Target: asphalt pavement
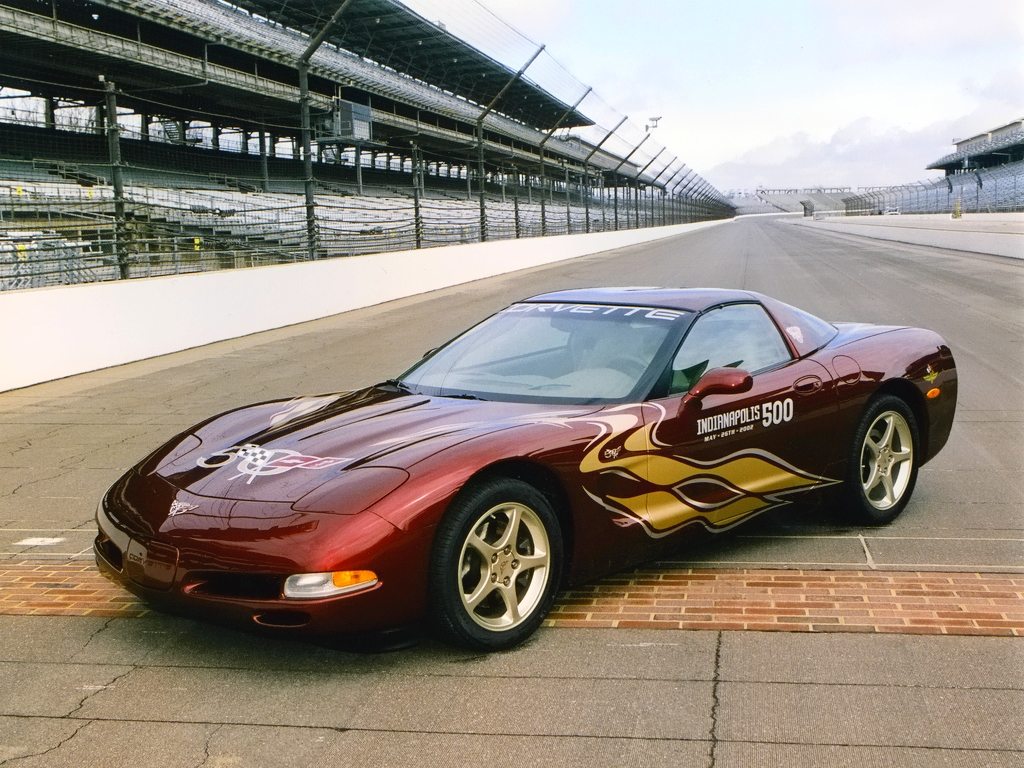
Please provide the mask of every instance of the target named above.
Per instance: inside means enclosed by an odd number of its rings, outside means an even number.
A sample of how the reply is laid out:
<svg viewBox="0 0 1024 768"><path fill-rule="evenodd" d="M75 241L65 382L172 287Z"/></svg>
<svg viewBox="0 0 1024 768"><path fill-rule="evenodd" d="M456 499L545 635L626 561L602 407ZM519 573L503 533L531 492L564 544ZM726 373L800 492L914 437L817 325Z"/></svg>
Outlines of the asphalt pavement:
<svg viewBox="0 0 1024 768"><path fill-rule="evenodd" d="M263 638L152 613L138 617L0 615L0 765L86 766L131 761L143 766L372 765L449 765L483 761L514 765L1019 766L1024 760L1024 647L1019 637L921 636L907 634L546 628L516 651L486 656L451 650L426 639L411 649L370 655ZM750 568L1008 574L1024 573L1024 451L1019 438L1024 412L1024 265L1007 259L884 242L808 228L784 219L756 219L491 279L129 365L0 395L0 560L88 562L93 510L101 493L123 469L183 428L217 411L262 399L337 391L388 378L458 331L517 298L559 288L595 285L670 285L740 287L761 291L831 319L918 325L943 333L955 354L961 378L956 426L947 448L921 471L913 501L895 523L883 529L851 529L826 504L780 509L722 539L691 545L655 568Z"/></svg>

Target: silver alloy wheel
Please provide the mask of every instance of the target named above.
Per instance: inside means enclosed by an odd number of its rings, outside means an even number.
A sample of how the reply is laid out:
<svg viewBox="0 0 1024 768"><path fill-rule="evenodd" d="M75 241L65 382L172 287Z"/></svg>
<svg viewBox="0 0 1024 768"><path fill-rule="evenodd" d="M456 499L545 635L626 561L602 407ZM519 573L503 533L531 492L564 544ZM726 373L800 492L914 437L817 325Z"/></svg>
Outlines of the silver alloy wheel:
<svg viewBox="0 0 1024 768"><path fill-rule="evenodd" d="M550 549L547 530L535 511L522 503L504 503L493 507L480 516L471 528L459 556L459 592L462 603L472 620L485 629L501 631L516 627L531 615L543 599L550 569Z"/></svg>
<svg viewBox="0 0 1024 768"><path fill-rule="evenodd" d="M877 510L888 510L901 500L909 485L913 471L913 440L910 427L904 416L897 412L889 410L878 415L866 432L860 458L860 475L863 492L869 504Z"/></svg>

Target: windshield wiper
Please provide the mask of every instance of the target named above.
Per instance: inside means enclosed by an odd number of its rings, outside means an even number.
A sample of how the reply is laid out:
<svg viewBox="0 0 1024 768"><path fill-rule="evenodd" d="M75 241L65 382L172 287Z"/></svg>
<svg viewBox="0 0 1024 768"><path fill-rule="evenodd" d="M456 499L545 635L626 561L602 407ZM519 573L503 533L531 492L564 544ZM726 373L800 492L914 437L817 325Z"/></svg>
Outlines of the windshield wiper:
<svg viewBox="0 0 1024 768"><path fill-rule="evenodd" d="M413 390L401 381L402 380L392 378L384 381L377 385L378 387L385 386L389 386L399 390L400 391L408 393L413 393Z"/></svg>
<svg viewBox="0 0 1024 768"><path fill-rule="evenodd" d="M475 400L480 401L485 401L485 398L480 397L476 395L468 393L459 393L455 394L448 394L440 395L443 397L455 399Z"/></svg>

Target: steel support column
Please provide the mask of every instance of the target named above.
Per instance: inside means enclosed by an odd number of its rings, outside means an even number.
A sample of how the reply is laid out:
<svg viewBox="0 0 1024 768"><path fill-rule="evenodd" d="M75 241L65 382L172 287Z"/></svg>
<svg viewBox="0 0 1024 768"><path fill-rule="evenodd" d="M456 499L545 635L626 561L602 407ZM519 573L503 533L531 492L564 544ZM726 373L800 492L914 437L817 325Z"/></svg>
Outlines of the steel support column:
<svg viewBox="0 0 1024 768"><path fill-rule="evenodd" d="M590 201L591 191L589 166L585 164L584 169L583 185L584 185L583 191L584 211L585 216L584 231L589 234L591 230L590 217Z"/></svg>
<svg viewBox="0 0 1024 768"><path fill-rule="evenodd" d="M267 152L267 138L266 131L261 129L258 134L261 175L261 187L263 192L267 192L269 188L269 174Z"/></svg>
<svg viewBox="0 0 1024 768"><path fill-rule="evenodd" d="M115 84L106 80L101 76L104 87L105 125L114 196L115 219L114 236L114 252L118 266L120 278L125 279L129 277L129 259L127 239L125 204L120 145L120 135L117 114Z"/></svg>
<svg viewBox="0 0 1024 768"><path fill-rule="evenodd" d="M637 189L637 228L640 228L639 209L639 195L640 191L639 186L640 182L640 178L643 174L665 150L663 146L648 162L645 166L638 171L634 178Z"/></svg>
<svg viewBox="0 0 1024 768"><path fill-rule="evenodd" d="M545 188L546 180L544 150L542 146L539 150L540 166L540 196L541 218L541 235L545 237L547 230Z"/></svg>
<svg viewBox="0 0 1024 768"><path fill-rule="evenodd" d="M311 40L298 60L300 99L301 141L304 170L304 184L307 237L307 257L312 260L317 258L319 244L317 231L316 210L311 148L311 135L310 100L308 73L310 59L326 38L332 28L353 0L344 0L327 22Z"/></svg>
<svg viewBox="0 0 1024 768"><path fill-rule="evenodd" d="M310 97L308 85L308 65L307 61L300 61L299 68L300 102L301 120L301 152L303 161L307 240L307 258L314 261L317 257L318 245L315 196L310 131Z"/></svg>
<svg viewBox="0 0 1024 768"><path fill-rule="evenodd" d="M478 155L479 198L480 214L480 237L483 242L487 240L486 205L485 200L485 169L484 146L484 120L501 100L512 86L522 77L525 72L544 50L545 46L541 45L520 69L510 78L477 118L476 127Z"/></svg>
<svg viewBox="0 0 1024 768"><path fill-rule="evenodd" d="M566 212L567 234L571 234L571 210L569 188L570 182L568 166L566 165L564 169L564 175L566 206Z"/></svg>
<svg viewBox="0 0 1024 768"><path fill-rule="evenodd" d="M619 227L618 206L618 184L616 182L613 188L613 222L614 230L618 231Z"/></svg>

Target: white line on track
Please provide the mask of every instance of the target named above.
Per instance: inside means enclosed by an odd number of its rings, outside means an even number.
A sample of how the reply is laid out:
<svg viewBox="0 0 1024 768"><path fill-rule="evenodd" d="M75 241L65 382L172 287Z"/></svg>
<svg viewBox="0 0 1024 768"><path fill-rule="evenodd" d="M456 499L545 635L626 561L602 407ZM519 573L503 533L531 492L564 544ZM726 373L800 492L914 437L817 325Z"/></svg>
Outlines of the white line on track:
<svg viewBox="0 0 1024 768"><path fill-rule="evenodd" d="M779 560L767 561L741 560L674 560L662 561L653 567L680 567L678 566L707 568L738 567L760 567L783 570L796 566L803 568L814 567L822 567L828 570L864 570L865 563L840 562L786 561ZM879 571L898 570L922 570L952 572L1005 573L1024 573L1024 566L947 563L885 563L878 564Z"/></svg>
<svg viewBox="0 0 1024 768"><path fill-rule="evenodd" d="M54 546L65 541L65 539L60 537L30 537L14 542L14 546L27 546L31 547L44 546Z"/></svg>
<svg viewBox="0 0 1024 768"><path fill-rule="evenodd" d="M803 534L789 535L749 535L737 534L735 538L754 539L818 539L855 540L863 538L871 540L900 540L923 541L954 541L958 542L967 541L1008 542L1024 542L1024 538L986 537L958 537L936 536L899 536L877 535L864 536L860 534L852 535Z"/></svg>

